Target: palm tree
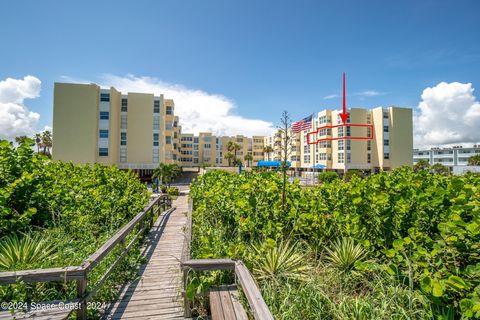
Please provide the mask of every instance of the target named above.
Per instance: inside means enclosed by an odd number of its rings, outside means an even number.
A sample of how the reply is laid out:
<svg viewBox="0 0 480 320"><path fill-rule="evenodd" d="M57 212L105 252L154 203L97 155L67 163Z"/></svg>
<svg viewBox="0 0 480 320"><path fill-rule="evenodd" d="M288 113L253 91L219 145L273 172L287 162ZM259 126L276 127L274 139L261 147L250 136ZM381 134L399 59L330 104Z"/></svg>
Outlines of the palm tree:
<svg viewBox="0 0 480 320"><path fill-rule="evenodd" d="M15 142L19 145L25 143L28 138L26 137L28 136L23 135L21 136L19 136L15 137Z"/></svg>
<svg viewBox="0 0 480 320"><path fill-rule="evenodd" d="M227 145L227 150L231 152L233 152L234 160L236 161L237 159L236 154L241 148L241 146L233 141L229 141Z"/></svg>
<svg viewBox="0 0 480 320"><path fill-rule="evenodd" d="M267 146L265 146L264 149L264 153L266 153L269 161L270 161L270 154L274 151L272 147L269 145Z"/></svg>
<svg viewBox="0 0 480 320"><path fill-rule="evenodd" d="M42 133L41 138L41 142L43 149L43 154L48 156L52 155L50 153L50 149L52 146L52 135L50 131L48 130L46 130Z"/></svg>
<svg viewBox="0 0 480 320"><path fill-rule="evenodd" d="M235 158L234 154L233 154L230 152L229 152L225 154L224 158L229 161L228 162L229 168L231 165L231 163L234 158Z"/></svg>
<svg viewBox="0 0 480 320"><path fill-rule="evenodd" d="M441 163L436 163L430 167L430 171L434 173L444 175L448 175L450 172L449 168L444 165L440 164Z"/></svg>
<svg viewBox="0 0 480 320"><path fill-rule="evenodd" d="M35 134L34 139L36 143L37 149L37 153L40 153L41 139L41 135L42 134L39 133Z"/></svg>
<svg viewBox="0 0 480 320"><path fill-rule="evenodd" d="M244 159L247 163L247 166L251 167L249 166L251 166L251 162L253 159L253 158L252 154L248 153L250 154L246 154L244 157Z"/></svg>
<svg viewBox="0 0 480 320"><path fill-rule="evenodd" d="M161 184L165 183L169 188L171 183L171 182L177 178L181 173L181 167L176 164L168 164L160 163L158 167L154 170L152 175L152 179L159 179L160 183Z"/></svg>
<svg viewBox="0 0 480 320"><path fill-rule="evenodd" d="M471 166L480 166L480 155L475 155L468 158L468 165Z"/></svg>
<svg viewBox="0 0 480 320"><path fill-rule="evenodd" d="M420 159L413 167L414 171L417 172L419 171L428 169L430 167L429 162L429 161L425 159Z"/></svg>

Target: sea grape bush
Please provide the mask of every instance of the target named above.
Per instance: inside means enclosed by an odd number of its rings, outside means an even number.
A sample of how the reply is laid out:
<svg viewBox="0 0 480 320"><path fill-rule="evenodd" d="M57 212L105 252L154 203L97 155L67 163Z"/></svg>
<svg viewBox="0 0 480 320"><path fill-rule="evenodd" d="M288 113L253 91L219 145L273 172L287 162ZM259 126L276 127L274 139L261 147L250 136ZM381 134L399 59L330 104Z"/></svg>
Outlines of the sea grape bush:
<svg viewBox="0 0 480 320"><path fill-rule="evenodd" d="M432 317L448 314L471 318L480 318L480 176L471 174L462 176L442 175L423 170L414 171L407 166L388 173L384 172L364 178L352 176L350 181L336 179L313 188L303 188L296 182L287 185L287 207L283 211L281 205L281 177L276 173L266 172L243 175L230 174L222 171L212 171L199 178L192 184L191 191L195 209L193 217L193 251L196 258L230 257L244 259L246 247L259 241L273 241L292 237L306 242L321 251L324 245L340 238L351 238L368 250L376 266L380 266L399 282L407 285L430 301ZM371 267L371 263L358 264L356 269L365 270Z"/></svg>
<svg viewBox="0 0 480 320"><path fill-rule="evenodd" d="M99 165L76 165L69 163L53 161L33 151L29 140L17 147L6 141L0 141L0 243L0 255L8 254L9 250L19 250L17 243L30 239L41 239L48 244L52 253L46 258L37 259L37 255L30 255L32 250L38 250L38 246L32 245L24 250L31 259L23 259L19 268L26 269L73 266L81 264L86 258L94 252L120 228L140 212L149 199L146 187L133 173L121 171L115 167ZM57 282L29 284L19 283L14 285L0 286L0 297L2 301L47 301L59 299L71 299L76 297L75 283L71 281L62 283ZM94 298L100 301L109 301L121 285L134 274L139 255L139 248L135 246ZM89 285L93 285L109 267L119 253L114 250L89 276ZM0 271L9 271L13 268L17 269L18 263L3 263L0 267ZM0 256L2 261L10 262L7 256Z"/></svg>
<svg viewBox="0 0 480 320"><path fill-rule="evenodd" d="M136 178L131 173L123 172L114 167L98 165L89 166L73 165L72 163L56 162L34 153L29 144L25 143L16 148L6 141L0 141L0 237L13 232L27 231L31 229L45 229L60 227L73 237L95 237L112 233L129 220L142 209L148 198L145 186Z"/></svg>

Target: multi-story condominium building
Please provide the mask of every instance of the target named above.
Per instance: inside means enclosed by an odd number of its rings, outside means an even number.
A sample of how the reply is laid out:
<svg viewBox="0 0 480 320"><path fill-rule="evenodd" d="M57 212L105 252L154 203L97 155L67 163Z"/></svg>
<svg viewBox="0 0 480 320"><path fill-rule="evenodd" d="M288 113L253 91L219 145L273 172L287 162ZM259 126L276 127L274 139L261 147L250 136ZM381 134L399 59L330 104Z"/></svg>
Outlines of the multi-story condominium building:
<svg viewBox="0 0 480 320"><path fill-rule="evenodd" d="M95 163L114 164L123 169L132 169L138 171L142 176L151 174L152 170L157 167L160 162L167 163L176 161L178 156L178 148L181 129L178 123L178 117L174 115L174 100L165 99L163 95L156 96L144 93L131 93L123 94L112 87L108 89L101 89L97 84L81 84L55 83L54 90L53 141L53 156L55 160L71 161L75 163Z"/></svg>
<svg viewBox="0 0 480 320"><path fill-rule="evenodd" d="M294 133L290 133L291 141L288 154L293 167L302 170L321 167L330 170L344 171L350 169L359 169L372 171L387 170L399 167L403 165L411 165L411 160L413 144L412 110L407 108L390 107L386 108L379 107L374 109L352 108L348 110L349 116L344 126L340 116L341 110L324 110L313 116L311 129ZM281 145L281 134L277 133L265 139L265 144L274 148L273 159L280 159ZM266 155L265 159L272 155ZM313 144L308 142L318 142Z"/></svg>
<svg viewBox="0 0 480 320"><path fill-rule="evenodd" d="M255 166L259 160L263 160L264 156L263 152L264 142L264 136L254 136L251 138L241 135L233 136L214 136L212 133L204 132L196 136L192 134L184 133L181 134L180 149L180 156L179 161L181 165L185 167L202 166L210 165L224 167L233 165L235 158L247 166ZM238 151L228 150L230 141L238 145ZM234 156L229 160L227 156L230 152Z"/></svg>
<svg viewBox="0 0 480 320"><path fill-rule="evenodd" d="M417 164L419 160L427 160L431 166L438 163L449 167L458 166L464 166L468 164L468 159L472 156L480 154L480 145L474 145L470 147L456 146L445 148L439 148L439 147L428 149L414 149L413 154L413 164Z"/></svg>

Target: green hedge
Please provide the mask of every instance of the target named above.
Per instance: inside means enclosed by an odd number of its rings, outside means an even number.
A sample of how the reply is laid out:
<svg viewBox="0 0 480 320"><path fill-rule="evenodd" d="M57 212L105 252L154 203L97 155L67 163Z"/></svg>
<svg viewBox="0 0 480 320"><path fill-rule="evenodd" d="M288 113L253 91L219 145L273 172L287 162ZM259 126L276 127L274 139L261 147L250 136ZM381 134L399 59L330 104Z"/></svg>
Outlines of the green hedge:
<svg viewBox="0 0 480 320"><path fill-rule="evenodd" d="M445 176L424 171L414 172L411 168L405 167L389 173L385 172L362 178L353 175L350 181L336 180L317 187L303 189L297 183L287 184L287 210L281 211L281 176L275 173L240 175L217 171L208 173L197 180L192 186L190 193L194 200L193 249L196 258L230 257L241 258L246 247L254 241L282 238L293 236L319 248L337 237L352 237L369 249L376 261L399 282L412 284L412 288L428 298L436 315L452 312L465 317L480 316L480 178L474 175L456 176ZM368 269L370 265L366 264L361 268Z"/></svg>

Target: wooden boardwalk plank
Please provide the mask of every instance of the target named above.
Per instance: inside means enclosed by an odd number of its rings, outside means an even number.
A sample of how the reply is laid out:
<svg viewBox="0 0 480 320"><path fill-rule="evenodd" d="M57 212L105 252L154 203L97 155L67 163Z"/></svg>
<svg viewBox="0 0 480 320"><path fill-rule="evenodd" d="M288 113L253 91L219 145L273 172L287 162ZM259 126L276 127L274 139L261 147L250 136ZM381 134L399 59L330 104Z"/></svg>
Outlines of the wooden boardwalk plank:
<svg viewBox="0 0 480 320"><path fill-rule="evenodd" d="M183 299L181 295L182 279L180 261L185 238L184 229L187 220L186 215L188 208L188 195L184 192L189 190L187 186L181 186L179 191L183 192L173 203L174 210L166 218L164 224L160 225L161 219L157 220L148 236L149 242L145 249L146 264L139 268L139 279L131 283L124 288L117 302L110 307L105 316L109 319L183 319Z"/></svg>

